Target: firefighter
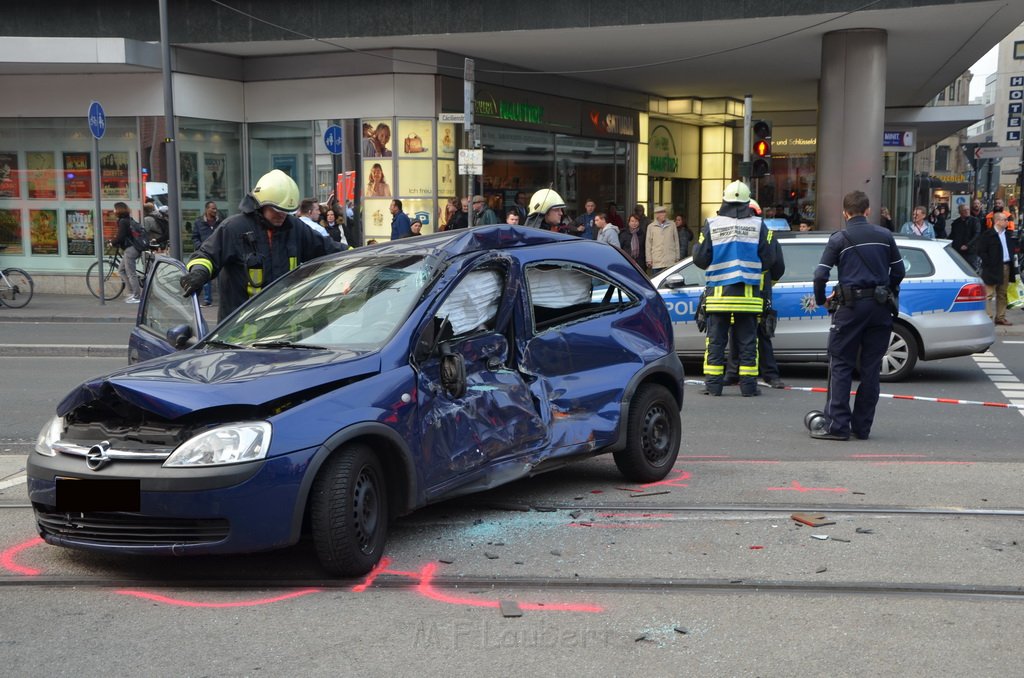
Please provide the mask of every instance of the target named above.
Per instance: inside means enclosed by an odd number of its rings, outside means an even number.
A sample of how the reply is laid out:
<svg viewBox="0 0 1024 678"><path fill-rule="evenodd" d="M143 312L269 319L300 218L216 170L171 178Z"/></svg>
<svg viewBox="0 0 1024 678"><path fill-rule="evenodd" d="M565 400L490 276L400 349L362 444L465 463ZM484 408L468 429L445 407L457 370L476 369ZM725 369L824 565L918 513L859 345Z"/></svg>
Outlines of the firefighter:
<svg viewBox="0 0 1024 678"><path fill-rule="evenodd" d="M551 189L541 189L533 194L529 202L529 213L525 225L546 230L560 231L565 206L565 202L558 193Z"/></svg>
<svg viewBox="0 0 1024 678"><path fill-rule="evenodd" d="M250 297L289 271L306 261L341 250L338 244L317 234L292 214L299 205L299 188L285 172L276 169L262 176L251 193L245 196L239 206L240 213L223 221L191 257L187 263L188 273L181 277L180 284L186 296L196 293L214 277L219 275L220 295L218 322L230 314Z"/></svg>
<svg viewBox="0 0 1024 678"><path fill-rule="evenodd" d="M750 189L744 183L737 181L727 185L723 195L723 202L715 217L708 219L703 226L693 253L693 262L706 271L706 292L707 335L704 367L706 395L717 396L722 394L730 325L739 351L739 374L741 394L745 397L758 395L757 332L758 317L763 311L764 304L761 292L762 272L774 265L774 252L771 246L771 233L750 206Z"/></svg>

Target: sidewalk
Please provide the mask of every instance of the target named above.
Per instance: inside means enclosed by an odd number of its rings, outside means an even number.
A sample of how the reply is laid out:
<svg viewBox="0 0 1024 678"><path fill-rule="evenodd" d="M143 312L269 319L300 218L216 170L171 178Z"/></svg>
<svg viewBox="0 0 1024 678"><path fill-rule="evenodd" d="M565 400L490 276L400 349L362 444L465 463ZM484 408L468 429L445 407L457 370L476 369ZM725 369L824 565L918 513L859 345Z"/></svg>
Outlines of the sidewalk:
<svg viewBox="0 0 1024 678"><path fill-rule="evenodd" d="M108 344L98 345L74 340L74 334L65 330L54 331L48 328L38 334L38 340L30 344L13 342L8 338L11 332L4 333L4 325L16 323L124 323L126 329L135 324L140 305L136 304L126 304L123 295L102 305L99 300L91 296L47 294L36 293L26 307L16 309L0 306L0 356L126 357L127 344ZM202 314L211 328L216 324L217 306L202 307Z"/></svg>

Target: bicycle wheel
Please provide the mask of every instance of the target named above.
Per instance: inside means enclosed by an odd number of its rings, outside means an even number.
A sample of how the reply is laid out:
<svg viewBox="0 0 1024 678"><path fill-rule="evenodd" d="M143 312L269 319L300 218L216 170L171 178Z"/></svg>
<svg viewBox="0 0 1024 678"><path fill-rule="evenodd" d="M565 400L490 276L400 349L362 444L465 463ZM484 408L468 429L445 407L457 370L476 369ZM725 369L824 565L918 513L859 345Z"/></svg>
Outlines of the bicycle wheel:
<svg viewBox="0 0 1024 678"><path fill-rule="evenodd" d="M103 263L103 290L105 299L112 300L120 296L124 289L125 283L117 269L119 262L111 259L105 259ZM87 283L89 290L95 298L100 298L99 261L91 265L87 272Z"/></svg>
<svg viewBox="0 0 1024 678"><path fill-rule="evenodd" d="M23 270L15 268L8 268L3 271L6 282L0 278L0 303L12 308L21 308L28 304L34 293L34 284L31 277Z"/></svg>

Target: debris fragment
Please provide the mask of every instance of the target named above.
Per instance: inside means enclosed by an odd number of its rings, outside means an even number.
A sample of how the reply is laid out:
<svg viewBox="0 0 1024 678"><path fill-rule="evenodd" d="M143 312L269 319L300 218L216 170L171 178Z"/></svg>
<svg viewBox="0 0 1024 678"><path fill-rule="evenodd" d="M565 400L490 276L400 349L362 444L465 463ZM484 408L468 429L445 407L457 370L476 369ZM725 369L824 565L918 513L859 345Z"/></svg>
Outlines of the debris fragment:
<svg viewBox="0 0 1024 678"><path fill-rule="evenodd" d="M483 519L479 519L479 518L475 520L474 519L473 525L480 525L484 523Z"/></svg>
<svg viewBox="0 0 1024 678"><path fill-rule="evenodd" d="M751 550L763 550L765 546L761 545L753 545L748 548Z"/></svg>
<svg viewBox="0 0 1024 678"><path fill-rule="evenodd" d="M485 550L484 555L487 559L498 559L499 555L486 551Z"/></svg>
<svg viewBox="0 0 1024 678"><path fill-rule="evenodd" d="M449 557L443 557L438 559L439 562L443 564L453 564L455 561L454 557L447 556Z"/></svg>
<svg viewBox="0 0 1024 678"><path fill-rule="evenodd" d="M599 494L603 493L603 490L591 490L590 493L593 494Z"/></svg>
<svg viewBox="0 0 1024 678"><path fill-rule="evenodd" d="M812 534L811 537L818 540L827 540L830 538L829 535L825 534Z"/></svg>
<svg viewBox="0 0 1024 678"><path fill-rule="evenodd" d="M555 549L550 551L550 554L554 556L561 557L562 555L562 551L560 550Z"/></svg>
<svg viewBox="0 0 1024 678"><path fill-rule="evenodd" d="M803 524L814 527L836 524L835 521L831 521L823 514L795 513L791 515L791 519Z"/></svg>
<svg viewBox="0 0 1024 678"><path fill-rule="evenodd" d="M831 539L838 542L850 543L850 541L851 540L832 536Z"/></svg>
<svg viewBox="0 0 1024 678"><path fill-rule="evenodd" d="M682 627L674 627L674 631L678 633L683 635L687 635L688 634L688 630L686 628Z"/></svg>
<svg viewBox="0 0 1024 678"><path fill-rule="evenodd" d="M510 618L523 617L523 612L517 602L512 600L502 600L500 603L500 611L503 617Z"/></svg>
<svg viewBox="0 0 1024 678"><path fill-rule="evenodd" d="M855 495L864 495L867 493L858 491L853 491L852 494Z"/></svg>
<svg viewBox="0 0 1024 678"><path fill-rule="evenodd" d="M857 527L855 530L856 533L861 534L872 534L874 533L872 529L867 528Z"/></svg>
<svg viewBox="0 0 1024 678"><path fill-rule="evenodd" d="M631 498L640 497L646 497L667 494L671 493L667 490L665 491L651 492L636 494L631 494L630 496Z"/></svg>
<svg viewBox="0 0 1024 678"><path fill-rule="evenodd" d="M581 510L572 510L569 515L574 519L578 518L582 515L583 511Z"/></svg>
<svg viewBox="0 0 1024 678"><path fill-rule="evenodd" d="M486 508L494 510L514 511L523 512L528 512L532 509L529 505L517 503L505 502L487 502Z"/></svg>
<svg viewBox="0 0 1024 678"><path fill-rule="evenodd" d="M816 569L816 573L823 573L827 571L827 567L826 567L823 566Z"/></svg>
<svg viewBox="0 0 1024 678"><path fill-rule="evenodd" d="M634 642L649 641L650 639L648 638L646 633L639 636L634 639Z"/></svg>
<svg viewBox="0 0 1024 678"><path fill-rule="evenodd" d="M553 507L549 507L533 506L533 510L537 512L555 512L557 509Z"/></svg>
<svg viewBox="0 0 1024 678"><path fill-rule="evenodd" d="M575 495L574 500L581 500L585 497L581 496L576 496Z"/></svg>

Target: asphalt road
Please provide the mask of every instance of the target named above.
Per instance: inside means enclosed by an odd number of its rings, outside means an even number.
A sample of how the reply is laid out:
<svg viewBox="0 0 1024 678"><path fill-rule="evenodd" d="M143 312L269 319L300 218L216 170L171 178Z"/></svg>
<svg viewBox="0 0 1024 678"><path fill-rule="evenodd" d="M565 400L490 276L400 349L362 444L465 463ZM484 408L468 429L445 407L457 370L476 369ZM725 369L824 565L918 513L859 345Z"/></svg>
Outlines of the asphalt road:
<svg viewBox="0 0 1024 678"><path fill-rule="evenodd" d="M837 676L850 675L1017 675L1024 624L1024 467L1020 455L1021 412L1016 409L883 398L871 440L841 443L810 440L802 426L803 413L822 406L825 395L796 389L823 386L826 372L817 366L783 366L783 377L795 388L742 399L734 388L717 400L687 389L681 457L665 483L637 488L623 482L609 457L601 457L474 496L425 509L394 522L384 571L373 581L330 581L319 568L309 543L269 554L180 560L115 557L76 552L38 544L18 470L44 420L73 383L124 364L120 358L0 358L0 582L6 609L0 620L0 641L8 666L23 675L387 675L391 676L524 674ZM989 356L922 363L910 382L883 385L882 393L1005 403L1024 377L1024 345L1000 339L990 352L1006 369L992 369ZM836 524L811 528L790 519L794 510L825 513ZM516 601L523 617L503 617L499 601Z"/></svg>

